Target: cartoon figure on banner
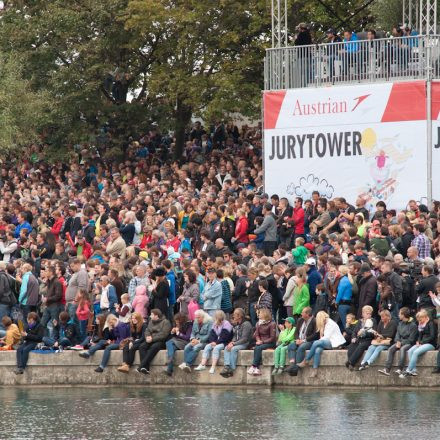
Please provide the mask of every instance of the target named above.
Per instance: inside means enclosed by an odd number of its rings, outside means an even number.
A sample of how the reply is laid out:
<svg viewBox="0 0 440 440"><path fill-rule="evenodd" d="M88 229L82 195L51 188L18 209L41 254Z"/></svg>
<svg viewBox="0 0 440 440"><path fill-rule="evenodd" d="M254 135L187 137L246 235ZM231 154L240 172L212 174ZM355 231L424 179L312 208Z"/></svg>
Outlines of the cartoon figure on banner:
<svg viewBox="0 0 440 440"><path fill-rule="evenodd" d="M385 201L395 192L398 185L398 177L400 173L404 168L403 164L412 156L412 149L402 147L399 142L399 135L389 138L378 139L375 131L371 128L367 128L362 133L361 147L363 156L367 162L369 171L373 181L367 182L364 188L360 189L361 197L367 200L367 205L372 206L379 200Z"/></svg>
<svg viewBox="0 0 440 440"><path fill-rule="evenodd" d="M310 174L305 177L301 177L298 184L293 182L288 185L286 191L290 195L291 195L303 198L305 200L311 198L313 191L318 191L321 197L324 197L328 199L332 199L334 192L334 188L326 179L322 179L318 177L313 174Z"/></svg>

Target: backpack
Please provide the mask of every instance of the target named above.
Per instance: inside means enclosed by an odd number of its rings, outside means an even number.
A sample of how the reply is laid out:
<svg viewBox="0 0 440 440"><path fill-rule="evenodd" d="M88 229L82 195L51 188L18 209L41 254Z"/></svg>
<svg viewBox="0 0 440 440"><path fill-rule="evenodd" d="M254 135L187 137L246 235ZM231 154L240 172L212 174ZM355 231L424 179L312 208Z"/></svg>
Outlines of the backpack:
<svg viewBox="0 0 440 440"><path fill-rule="evenodd" d="M7 287L7 290L5 291L0 299L0 303L10 306L13 306L17 304L17 299L12 289L11 288L11 281L9 276L5 273L0 273L0 277L4 279L4 282Z"/></svg>

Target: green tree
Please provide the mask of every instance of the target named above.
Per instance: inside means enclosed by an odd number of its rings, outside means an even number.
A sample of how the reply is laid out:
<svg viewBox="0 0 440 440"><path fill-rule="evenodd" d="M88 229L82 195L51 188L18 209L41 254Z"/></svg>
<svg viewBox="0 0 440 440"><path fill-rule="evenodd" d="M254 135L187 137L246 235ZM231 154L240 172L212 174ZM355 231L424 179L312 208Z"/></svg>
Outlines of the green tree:
<svg viewBox="0 0 440 440"><path fill-rule="evenodd" d="M32 143L40 141L40 134L42 129L46 123L49 110L49 98L47 94L43 92L34 92L31 87L29 81L23 78L24 64L17 58L12 58L4 56L0 56L0 151L2 155L10 153L15 157L19 157L25 147Z"/></svg>
<svg viewBox="0 0 440 440"><path fill-rule="evenodd" d="M204 116L209 119L222 117L233 112L239 112L247 116L259 115L260 95L263 83L263 68L264 46L268 39L270 20L269 4L264 0L249 0L244 2L240 0L203 1L197 0L131 0L128 5L126 28L131 32L142 35L148 35L151 31L160 35L162 39L156 54L158 62L153 64L147 92L155 96L161 96L172 112L176 136L176 156L180 156L183 146L185 128L193 116Z"/></svg>

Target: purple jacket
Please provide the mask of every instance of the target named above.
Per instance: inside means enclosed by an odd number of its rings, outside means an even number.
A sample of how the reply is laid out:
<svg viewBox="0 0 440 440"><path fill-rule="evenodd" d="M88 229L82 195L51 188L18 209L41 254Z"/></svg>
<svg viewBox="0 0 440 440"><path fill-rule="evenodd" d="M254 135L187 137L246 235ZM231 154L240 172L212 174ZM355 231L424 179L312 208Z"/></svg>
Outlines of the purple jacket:
<svg viewBox="0 0 440 440"><path fill-rule="evenodd" d="M233 334L232 330L232 326L229 321L225 321L219 326L213 325L208 338L208 343L214 342L217 344L228 344L232 339Z"/></svg>

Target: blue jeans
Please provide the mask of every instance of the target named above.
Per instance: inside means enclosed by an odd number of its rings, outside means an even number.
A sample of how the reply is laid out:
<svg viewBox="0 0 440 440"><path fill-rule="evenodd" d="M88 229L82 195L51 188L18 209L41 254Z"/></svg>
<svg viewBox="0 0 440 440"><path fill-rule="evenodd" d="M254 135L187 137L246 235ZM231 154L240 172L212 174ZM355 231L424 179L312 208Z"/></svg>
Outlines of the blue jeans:
<svg viewBox="0 0 440 440"><path fill-rule="evenodd" d="M7 305L1 304L0 305L0 329L4 329L3 324L2 326L1 319L5 316L10 316L11 311L11 307Z"/></svg>
<svg viewBox="0 0 440 440"><path fill-rule="evenodd" d="M88 354L92 356L96 351L101 350L105 348L107 344L107 341L105 340L99 340L98 342L89 348L88 353Z"/></svg>
<svg viewBox="0 0 440 440"><path fill-rule="evenodd" d="M105 348L104 352L100 365L101 368L103 369L107 366L108 362L110 359L111 351L114 350L119 350L119 344L110 344Z"/></svg>
<svg viewBox="0 0 440 440"><path fill-rule="evenodd" d="M412 372L416 370L417 362L419 357L428 351L434 350L434 346L431 344L425 344L421 345L415 345L408 350L409 363L407 369L407 371Z"/></svg>
<svg viewBox="0 0 440 440"><path fill-rule="evenodd" d="M237 345L233 347L229 350L225 349L224 352L224 364L225 368L227 366L234 370L236 369L237 360L238 356L238 352L241 350L245 350L248 346L248 344L245 344L241 345Z"/></svg>
<svg viewBox="0 0 440 440"><path fill-rule="evenodd" d="M57 342L56 339L53 338L48 336L44 336L46 337L43 337L43 341L46 346L51 347ZM71 341L67 338L62 338L62 339L58 341L58 346L61 347L67 347L72 346L72 345Z"/></svg>
<svg viewBox="0 0 440 440"><path fill-rule="evenodd" d="M196 358L199 352L200 351L205 347L206 343L200 343L194 346L190 343L185 346L184 351L184 362L189 366L191 366Z"/></svg>
<svg viewBox="0 0 440 440"><path fill-rule="evenodd" d="M328 349L328 350L333 348L332 347L330 340L326 339L319 339L321 340L314 341L311 347L309 352L305 358L306 361L310 361L313 357L313 368L315 369L319 367L321 355L323 350Z"/></svg>
<svg viewBox="0 0 440 440"><path fill-rule="evenodd" d="M79 320L79 326L80 336L79 340L82 341L87 337L87 328L88 320Z"/></svg>
<svg viewBox="0 0 440 440"><path fill-rule="evenodd" d="M252 366L257 367L261 366L262 360L262 354L265 349L275 348L276 343L264 343L266 344L256 345L254 349L254 355L253 359Z"/></svg>
<svg viewBox="0 0 440 440"><path fill-rule="evenodd" d="M207 344L204 348L202 358L206 360L210 358L211 352L213 360L218 360L220 356L221 351L224 349L224 344L218 344L214 346L210 345L212 344Z"/></svg>
<svg viewBox="0 0 440 440"><path fill-rule="evenodd" d="M390 347L387 345L370 345L366 352L362 361L361 364L365 364L372 365L383 350L386 350Z"/></svg>
<svg viewBox="0 0 440 440"><path fill-rule="evenodd" d="M66 311L68 312L70 319L72 319L74 322L75 328L77 333L79 333L79 322L76 314L77 306L78 308L77 304L72 303L68 303L67 305L66 303Z"/></svg>
<svg viewBox="0 0 440 440"><path fill-rule="evenodd" d="M288 358L290 363L300 363L304 360L306 351L309 350L312 345L312 342L305 342L299 345L298 345L294 342L293 342L288 345Z"/></svg>
<svg viewBox="0 0 440 440"><path fill-rule="evenodd" d="M17 367L21 369L25 369L27 365L29 354L31 350L35 349L36 345L37 347L37 342L25 342L25 343L19 346L16 352L17 366Z"/></svg>
<svg viewBox="0 0 440 440"><path fill-rule="evenodd" d="M41 326L46 327L49 321L51 322L54 320L58 320L60 312L63 310L63 306L61 306L58 304L52 304L44 309L43 315L41 321Z"/></svg>
<svg viewBox="0 0 440 440"><path fill-rule="evenodd" d="M346 317L348 313L350 313L351 306L343 304L338 306L338 310L342 326L343 331L345 330L346 322Z"/></svg>
<svg viewBox="0 0 440 440"><path fill-rule="evenodd" d="M256 312L255 307L256 302L251 302L249 305L249 310L250 320L253 327L255 327L258 320Z"/></svg>

